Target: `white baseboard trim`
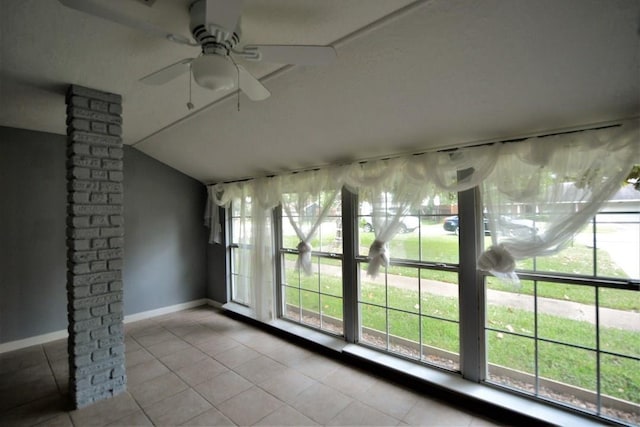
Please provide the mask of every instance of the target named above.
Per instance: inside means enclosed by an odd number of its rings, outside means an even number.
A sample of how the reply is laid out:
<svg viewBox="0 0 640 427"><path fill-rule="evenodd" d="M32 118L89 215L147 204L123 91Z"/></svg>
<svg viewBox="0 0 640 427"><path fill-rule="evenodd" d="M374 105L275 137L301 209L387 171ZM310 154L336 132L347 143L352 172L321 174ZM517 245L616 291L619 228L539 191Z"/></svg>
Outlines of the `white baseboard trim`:
<svg viewBox="0 0 640 427"><path fill-rule="evenodd" d="M68 334L68 330L60 330L54 332L48 333L27 338L19 340L2 343L0 345L0 354L11 351L17 350L35 345L38 345L57 340L67 338Z"/></svg>
<svg viewBox="0 0 640 427"><path fill-rule="evenodd" d="M204 305L208 305L217 308L221 308L223 304L210 299L204 298L147 311L125 316L124 321L125 324L179 311ZM68 338L68 331L65 329L14 341L0 343L0 354L36 345L44 344L56 340Z"/></svg>
<svg viewBox="0 0 640 427"><path fill-rule="evenodd" d="M222 309L224 305L224 304L214 300L210 299L206 299L206 301L207 305L211 306L217 309Z"/></svg>
<svg viewBox="0 0 640 427"><path fill-rule="evenodd" d="M164 307L156 309L128 315L124 317L124 324L147 319L175 312L192 308L199 306L208 304L208 299L202 298L204 299L200 299L187 302Z"/></svg>

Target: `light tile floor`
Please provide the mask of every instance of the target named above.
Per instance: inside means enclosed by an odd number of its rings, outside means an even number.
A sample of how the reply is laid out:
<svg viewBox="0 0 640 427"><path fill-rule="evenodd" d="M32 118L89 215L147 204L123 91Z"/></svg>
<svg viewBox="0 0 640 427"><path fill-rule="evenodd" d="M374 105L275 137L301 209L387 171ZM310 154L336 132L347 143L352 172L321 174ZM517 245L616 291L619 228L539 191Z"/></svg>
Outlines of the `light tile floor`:
<svg viewBox="0 0 640 427"><path fill-rule="evenodd" d="M68 410L67 395L68 375L66 339L0 355L0 426L84 426L183 425L198 426L253 425L390 425L492 426L497 424L479 414L473 414L381 379L372 374L315 353L249 325L226 316L212 308L203 306L126 325L126 358L128 391L80 410Z"/></svg>

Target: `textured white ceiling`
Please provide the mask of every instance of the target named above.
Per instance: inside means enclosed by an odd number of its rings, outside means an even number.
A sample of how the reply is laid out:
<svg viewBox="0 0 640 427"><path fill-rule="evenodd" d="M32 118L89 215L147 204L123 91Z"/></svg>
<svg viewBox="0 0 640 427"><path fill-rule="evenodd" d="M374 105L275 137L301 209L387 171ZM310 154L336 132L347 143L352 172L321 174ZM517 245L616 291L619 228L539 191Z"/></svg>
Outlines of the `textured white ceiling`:
<svg viewBox="0 0 640 427"><path fill-rule="evenodd" d="M479 140L506 138L640 115L640 2L636 0L483 0L436 0L419 2L388 0L247 0L243 20L243 43L336 44L338 60L325 67L290 67L262 80L273 94L268 100L254 104L241 94L239 113L235 95L222 98L194 86L195 113L186 110L188 80L186 76L161 87L149 87L137 82L140 77L180 59L197 55L197 49L176 45L63 7L55 0L1 0L0 125L64 133L64 91L69 82L123 94L125 142L203 182L236 179L339 162L456 145ZM135 0L88 0L104 4L187 36L189 0L158 0L151 9ZM246 64L259 78L279 69L281 65Z"/></svg>

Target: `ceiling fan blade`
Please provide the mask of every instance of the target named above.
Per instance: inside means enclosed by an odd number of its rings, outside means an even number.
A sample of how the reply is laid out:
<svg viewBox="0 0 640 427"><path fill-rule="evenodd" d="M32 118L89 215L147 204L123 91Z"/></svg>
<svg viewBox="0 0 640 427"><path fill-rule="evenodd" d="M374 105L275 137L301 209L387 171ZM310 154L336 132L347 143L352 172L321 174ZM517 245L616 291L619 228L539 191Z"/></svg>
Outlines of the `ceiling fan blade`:
<svg viewBox="0 0 640 427"><path fill-rule="evenodd" d="M187 58L170 65L143 77L138 81L150 85L161 85L166 83L189 71L189 66L193 60L192 58Z"/></svg>
<svg viewBox="0 0 640 427"><path fill-rule="evenodd" d="M134 19L98 4L85 0L59 0L60 3L69 8L113 22L132 28L143 31L155 36L164 38L176 43L188 45L197 46L197 43L193 42L188 38L178 34L174 34L146 22Z"/></svg>
<svg viewBox="0 0 640 427"><path fill-rule="evenodd" d="M331 46L294 45L252 45L250 46L245 46L245 50L255 49L259 52L261 60L270 62L286 64L309 65L322 65L330 63L336 58L336 50Z"/></svg>
<svg viewBox="0 0 640 427"><path fill-rule="evenodd" d="M221 27L229 32L233 32L235 29L242 12L243 4L243 0L206 0L205 9L205 20L207 27L211 24Z"/></svg>
<svg viewBox="0 0 640 427"><path fill-rule="evenodd" d="M247 95L247 97L253 101L258 101L263 100L269 97L270 93L266 87L243 67L241 65L237 65L239 72L239 86L242 91Z"/></svg>

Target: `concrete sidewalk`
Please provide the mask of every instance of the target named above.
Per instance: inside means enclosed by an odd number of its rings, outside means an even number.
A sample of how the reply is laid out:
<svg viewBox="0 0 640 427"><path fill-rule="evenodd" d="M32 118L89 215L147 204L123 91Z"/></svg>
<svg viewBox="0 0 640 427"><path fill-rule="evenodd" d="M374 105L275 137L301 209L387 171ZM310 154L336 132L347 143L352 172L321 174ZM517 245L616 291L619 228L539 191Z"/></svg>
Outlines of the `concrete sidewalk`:
<svg viewBox="0 0 640 427"><path fill-rule="evenodd" d="M592 324L596 324L596 311L595 306L569 301L542 297L538 297L538 313L546 314L574 320L588 322ZM601 307L599 311L599 322L602 327L614 328L633 331L640 331L640 312L635 312ZM488 289L487 294L487 304L534 312L534 297L530 295ZM435 295L449 297L458 297L458 286L450 283L421 279L422 291ZM387 275L389 286L417 291L417 278L394 275ZM340 267L323 265L322 267L323 273L334 275L340 277L342 273ZM382 274L375 279L367 277L366 282L384 285L384 278ZM287 268L294 268L294 263L287 263Z"/></svg>
<svg viewBox="0 0 640 427"><path fill-rule="evenodd" d="M596 324L596 311L595 306L569 301L542 297L538 297L538 312L541 313L575 320L588 322L592 324ZM640 331L640 313L600 307L599 318L600 325L604 327L615 328L634 331ZM507 307L529 311L534 311L534 296L519 293L493 290L489 289L486 294L488 304ZM458 286L453 284L426 280L422 279L422 284L427 293L442 296L457 296ZM402 287L402 277L391 276L390 282L394 286Z"/></svg>

